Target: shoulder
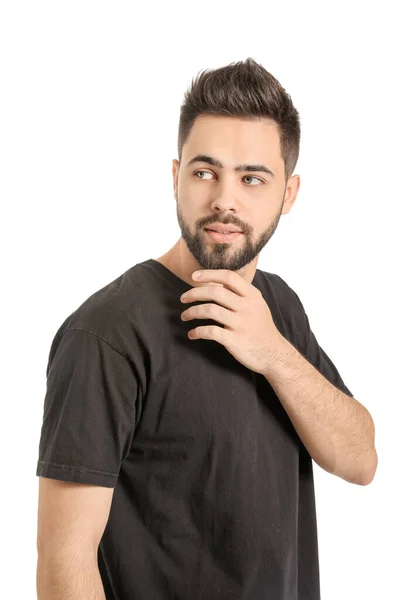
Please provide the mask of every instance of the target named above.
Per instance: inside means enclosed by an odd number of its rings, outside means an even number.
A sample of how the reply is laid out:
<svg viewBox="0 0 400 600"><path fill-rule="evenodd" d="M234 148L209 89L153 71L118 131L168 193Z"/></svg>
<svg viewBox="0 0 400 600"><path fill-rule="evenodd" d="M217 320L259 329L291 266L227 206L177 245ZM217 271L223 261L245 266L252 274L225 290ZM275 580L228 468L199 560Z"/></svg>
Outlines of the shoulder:
<svg viewBox="0 0 400 600"><path fill-rule="evenodd" d="M284 336L297 346L302 343L307 328L305 311L302 303L299 297L295 291L282 277L275 273L258 270L257 286L260 290L271 311L275 323L277 327Z"/></svg>
<svg viewBox="0 0 400 600"><path fill-rule="evenodd" d="M96 290L82 301L65 319L59 327L55 335L55 340L59 340L67 331L78 330L85 331L103 340L120 352L125 353L128 332L133 333L135 329L135 324L140 322L135 313L140 309L140 298L143 292L143 271L135 265L102 287Z"/></svg>
<svg viewBox="0 0 400 600"><path fill-rule="evenodd" d="M298 310L303 311L304 309L299 297L292 287L280 276L278 274L260 270L258 270L259 274L258 281L261 287L261 291L268 293L275 298L283 310Z"/></svg>

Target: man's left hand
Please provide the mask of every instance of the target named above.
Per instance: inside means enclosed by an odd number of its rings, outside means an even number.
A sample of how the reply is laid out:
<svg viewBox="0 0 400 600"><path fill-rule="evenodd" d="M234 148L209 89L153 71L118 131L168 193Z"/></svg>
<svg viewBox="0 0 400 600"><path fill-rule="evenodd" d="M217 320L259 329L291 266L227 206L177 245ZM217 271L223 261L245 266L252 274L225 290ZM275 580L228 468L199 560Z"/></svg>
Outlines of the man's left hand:
<svg viewBox="0 0 400 600"><path fill-rule="evenodd" d="M190 302L208 300L215 302L207 304L193 306L182 312L183 320L200 319L211 319L223 324L225 328L210 325L197 327L189 331L188 335L189 339L211 339L221 344L244 366L256 372L264 375L272 365L277 356L279 345L282 337L275 325L269 308L260 291L236 272L225 269L218 270L202 270L200 279L194 279L199 282L211 282L209 286L195 287L188 291L182 302Z"/></svg>

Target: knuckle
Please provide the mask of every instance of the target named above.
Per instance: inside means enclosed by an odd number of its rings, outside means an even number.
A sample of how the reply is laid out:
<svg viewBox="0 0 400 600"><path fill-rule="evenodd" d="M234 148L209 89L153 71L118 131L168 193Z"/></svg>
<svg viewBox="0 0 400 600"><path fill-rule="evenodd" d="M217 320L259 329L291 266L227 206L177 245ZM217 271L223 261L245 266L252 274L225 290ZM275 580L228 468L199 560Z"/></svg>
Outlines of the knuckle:
<svg viewBox="0 0 400 600"><path fill-rule="evenodd" d="M224 289L222 285L213 285L211 288L211 293L214 297L218 297L218 296L223 289Z"/></svg>
<svg viewBox="0 0 400 600"><path fill-rule="evenodd" d="M207 307L207 314L210 316L216 316L218 312L218 308L217 305L213 304L208 304Z"/></svg>

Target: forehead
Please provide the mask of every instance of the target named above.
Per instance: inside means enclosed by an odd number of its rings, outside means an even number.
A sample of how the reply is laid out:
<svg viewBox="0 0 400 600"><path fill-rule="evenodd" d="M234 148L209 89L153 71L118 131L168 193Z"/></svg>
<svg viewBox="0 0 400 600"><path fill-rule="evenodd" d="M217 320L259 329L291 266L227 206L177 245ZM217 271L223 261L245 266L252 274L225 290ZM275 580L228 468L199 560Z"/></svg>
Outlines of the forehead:
<svg viewBox="0 0 400 600"><path fill-rule="evenodd" d="M189 159L197 153L208 154L222 158L227 156L227 162L234 164L241 162L259 162L266 161L277 168L282 160L281 154L279 128L275 121L265 118L254 121L233 117L210 115L200 115L196 119L181 152Z"/></svg>

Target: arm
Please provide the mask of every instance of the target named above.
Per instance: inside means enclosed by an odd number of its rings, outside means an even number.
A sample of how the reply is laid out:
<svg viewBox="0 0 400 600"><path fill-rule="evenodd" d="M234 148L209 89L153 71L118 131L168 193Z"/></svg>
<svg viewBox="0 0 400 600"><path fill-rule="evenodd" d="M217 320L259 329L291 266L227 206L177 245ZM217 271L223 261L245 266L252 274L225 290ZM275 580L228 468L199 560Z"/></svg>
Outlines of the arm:
<svg viewBox="0 0 400 600"><path fill-rule="evenodd" d="M301 440L311 456L323 469L352 483L368 485L374 477L378 462L377 454L374 446L375 436L375 429L372 417L365 407L354 398L347 395L333 385L281 335L278 339L274 361L263 374L270 383L287 413Z"/></svg>
<svg viewBox="0 0 400 600"><path fill-rule="evenodd" d="M37 568L37 596L38 600L92 600L106 600L105 594L97 564L97 556L93 553L82 548L78 550L72 547L62 551L56 552L49 556L39 554Z"/></svg>
<svg viewBox="0 0 400 600"><path fill-rule="evenodd" d="M80 484L40 477L39 482L38 523L37 548L38 555L37 572L37 596L39 600L106 600L97 561L98 547L108 519L114 489L92 485Z"/></svg>

